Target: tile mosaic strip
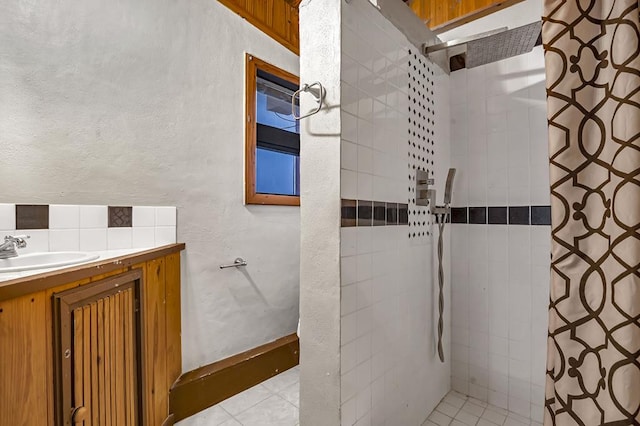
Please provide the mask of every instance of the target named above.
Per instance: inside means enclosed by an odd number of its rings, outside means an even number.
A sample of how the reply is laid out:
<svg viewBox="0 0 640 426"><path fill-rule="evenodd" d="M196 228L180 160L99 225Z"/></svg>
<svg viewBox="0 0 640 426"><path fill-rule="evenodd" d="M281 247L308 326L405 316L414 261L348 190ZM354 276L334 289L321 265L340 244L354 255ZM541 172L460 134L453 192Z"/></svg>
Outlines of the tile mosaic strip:
<svg viewBox="0 0 640 426"><path fill-rule="evenodd" d="M118 206L108 206L108 228L123 227L132 227L132 207Z"/></svg>
<svg viewBox="0 0 640 426"><path fill-rule="evenodd" d="M469 207L469 223L474 224L487 224L487 207Z"/></svg>
<svg viewBox="0 0 640 426"><path fill-rule="evenodd" d="M550 206L492 206L488 207L452 207L451 222L462 224L482 224L513 225L551 225L551 217Z"/></svg>
<svg viewBox="0 0 640 426"><path fill-rule="evenodd" d="M376 201L341 199L341 227L368 226L375 226L408 225L408 204L389 203Z"/></svg>
<svg viewBox="0 0 640 426"><path fill-rule="evenodd" d="M488 207L488 224L508 224L507 217L507 207Z"/></svg>
<svg viewBox="0 0 640 426"><path fill-rule="evenodd" d="M551 215L550 206L531 206L531 225L551 225Z"/></svg>
<svg viewBox="0 0 640 426"><path fill-rule="evenodd" d="M513 207L509 207L509 224L522 225L529 225L530 223L529 210L529 206L517 206Z"/></svg>
<svg viewBox="0 0 640 426"><path fill-rule="evenodd" d="M28 205L16 204L15 209L15 221L16 219L15 228L16 230L37 229L49 229L49 205Z"/></svg>
<svg viewBox="0 0 640 426"><path fill-rule="evenodd" d="M451 223L468 223L467 211L466 207L455 207L451 209Z"/></svg>

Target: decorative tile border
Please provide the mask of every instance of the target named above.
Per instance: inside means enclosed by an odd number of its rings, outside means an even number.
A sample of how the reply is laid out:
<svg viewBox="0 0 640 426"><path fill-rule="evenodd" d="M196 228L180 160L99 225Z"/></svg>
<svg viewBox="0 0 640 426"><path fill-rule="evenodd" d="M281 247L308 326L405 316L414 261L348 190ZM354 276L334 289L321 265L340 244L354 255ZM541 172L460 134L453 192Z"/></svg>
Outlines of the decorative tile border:
<svg viewBox="0 0 640 426"><path fill-rule="evenodd" d="M493 206L489 207L452 207L451 218L451 223L474 224L520 225L550 225L551 221L550 206Z"/></svg>
<svg viewBox="0 0 640 426"><path fill-rule="evenodd" d="M36 251L100 251L116 249L147 248L160 246L176 242L176 208L169 206L117 206L95 205L54 205L0 204L0 240L6 235L26 234L30 236L25 253Z"/></svg>
<svg viewBox="0 0 640 426"><path fill-rule="evenodd" d="M341 199L341 227L368 226L379 226L408 225L408 204L391 203L365 200L357 200Z"/></svg>

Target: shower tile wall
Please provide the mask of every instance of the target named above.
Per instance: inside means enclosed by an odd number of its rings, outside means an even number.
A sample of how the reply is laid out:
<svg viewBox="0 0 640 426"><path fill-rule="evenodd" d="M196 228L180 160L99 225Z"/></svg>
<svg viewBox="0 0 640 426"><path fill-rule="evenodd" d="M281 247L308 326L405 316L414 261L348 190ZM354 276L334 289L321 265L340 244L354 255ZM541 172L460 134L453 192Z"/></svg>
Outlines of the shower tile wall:
<svg viewBox="0 0 640 426"><path fill-rule="evenodd" d="M435 347L435 307L432 268L433 238L409 238L410 226L402 223L382 226L346 226L357 222L350 220L341 229L341 412L343 425L421 424L450 387L450 365L438 362ZM409 161L409 100L408 64L416 50L396 28L365 0L355 0L343 4L341 87L342 91L341 119L342 123L341 192L343 211L353 215L345 206L356 205L351 200L370 206L369 201L412 205L410 182L415 161ZM443 180L448 166L448 149L443 148L448 132L448 76L429 74L429 79L434 79L436 88L432 97L437 113L428 120L436 144L430 145L429 164L437 179ZM409 223L413 213L409 210Z"/></svg>
<svg viewBox="0 0 640 426"><path fill-rule="evenodd" d="M541 422L544 397L548 292L549 287L550 227L545 225L479 224L453 224L451 234L452 272L452 386L455 390ZM458 169L454 187L453 206L470 208L500 206L549 206L548 156L543 52L540 46L531 53L472 69L451 73L451 98L452 166Z"/></svg>

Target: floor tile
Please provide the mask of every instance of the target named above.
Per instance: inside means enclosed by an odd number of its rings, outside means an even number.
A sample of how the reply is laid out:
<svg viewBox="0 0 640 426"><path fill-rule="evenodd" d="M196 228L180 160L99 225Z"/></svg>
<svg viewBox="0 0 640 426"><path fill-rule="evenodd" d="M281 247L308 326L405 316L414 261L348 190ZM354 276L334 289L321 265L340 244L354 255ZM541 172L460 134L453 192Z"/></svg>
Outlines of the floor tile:
<svg viewBox="0 0 640 426"><path fill-rule="evenodd" d="M220 426L243 426L243 425L233 418L232 418L227 421L221 424Z"/></svg>
<svg viewBox="0 0 640 426"><path fill-rule="evenodd" d="M233 416L235 416L273 395L273 393L261 385L257 385L218 404L226 411Z"/></svg>
<svg viewBox="0 0 640 426"><path fill-rule="evenodd" d="M496 426L495 424L486 420L481 418L477 423L477 426Z"/></svg>
<svg viewBox="0 0 640 426"><path fill-rule="evenodd" d="M506 415L500 413L492 410L489 406L484 412L481 417L481 418L486 420L497 425L502 425L506 419Z"/></svg>
<svg viewBox="0 0 640 426"><path fill-rule="evenodd" d="M232 419L232 416L228 413L219 405L215 405L201 412L196 416L194 416L193 421L190 425L197 426L219 426Z"/></svg>
<svg viewBox="0 0 640 426"><path fill-rule="evenodd" d="M278 394L290 403L299 408L299 395L300 383L294 383L294 384L278 392Z"/></svg>
<svg viewBox="0 0 640 426"><path fill-rule="evenodd" d="M279 396L273 395L245 411L235 417L243 426L295 426L298 422L299 415L298 408L288 402Z"/></svg>
<svg viewBox="0 0 640 426"><path fill-rule="evenodd" d="M435 411L431 413L431 414L428 418L429 420L439 426L446 426L450 424L452 419L444 414L441 413L437 411Z"/></svg>
<svg viewBox="0 0 640 426"><path fill-rule="evenodd" d="M528 423L524 423L511 417L507 417L505 421L504 426L528 426Z"/></svg>
<svg viewBox="0 0 640 426"><path fill-rule="evenodd" d="M457 408L461 408L464 404L466 400L466 398L462 398L458 396L451 393L444 398L444 401Z"/></svg>
<svg viewBox="0 0 640 426"><path fill-rule="evenodd" d="M485 408L475 404L469 401L467 401L462 408L462 410L471 414L478 417L482 417L481 416L485 410Z"/></svg>
<svg viewBox="0 0 640 426"><path fill-rule="evenodd" d="M459 409L459 408L454 406L450 404L445 401L442 401L436 408L436 410L452 418L458 413Z"/></svg>
<svg viewBox="0 0 640 426"><path fill-rule="evenodd" d="M299 372L294 369L289 369L261 383L261 385L265 387L271 391L275 393L292 385L299 382Z"/></svg>
<svg viewBox="0 0 640 426"><path fill-rule="evenodd" d="M474 426L480 418L471 414L465 411L461 410L455 417L455 419L465 424L465 425Z"/></svg>

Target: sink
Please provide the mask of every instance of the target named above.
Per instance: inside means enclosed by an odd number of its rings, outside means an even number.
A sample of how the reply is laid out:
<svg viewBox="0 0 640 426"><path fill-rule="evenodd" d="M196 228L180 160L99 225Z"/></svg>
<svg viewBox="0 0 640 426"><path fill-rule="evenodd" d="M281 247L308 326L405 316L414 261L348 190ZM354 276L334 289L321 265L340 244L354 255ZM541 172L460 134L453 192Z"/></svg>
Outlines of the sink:
<svg viewBox="0 0 640 426"><path fill-rule="evenodd" d="M38 269L52 268L73 265L88 262L99 258L98 254L82 252L38 252L19 255L15 257L7 259L0 259L0 273L15 272Z"/></svg>

